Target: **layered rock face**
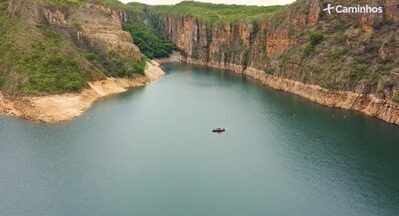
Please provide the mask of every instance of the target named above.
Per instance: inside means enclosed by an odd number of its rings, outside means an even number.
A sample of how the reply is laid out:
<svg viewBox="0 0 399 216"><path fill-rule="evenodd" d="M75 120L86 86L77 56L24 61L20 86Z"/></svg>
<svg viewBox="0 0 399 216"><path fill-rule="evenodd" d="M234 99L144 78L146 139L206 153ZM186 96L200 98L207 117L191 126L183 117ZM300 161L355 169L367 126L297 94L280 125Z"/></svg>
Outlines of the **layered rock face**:
<svg viewBox="0 0 399 216"><path fill-rule="evenodd" d="M282 12L263 21L212 24L203 19L191 16L184 16L176 14L157 15L158 24L168 37L185 56L187 62L231 70L235 72L244 74L276 89L287 91L328 106L357 110L395 124L399 124L399 105L391 100L399 93L399 80L395 71L399 66L399 62L392 58L399 55L399 36L398 32L399 4L396 0L380 0L356 2L356 5L383 6L384 14L334 14L330 16L320 10L329 2L321 0L302 0L290 5ZM310 32L320 32L324 34L324 41L308 56L303 54L304 48L310 44L309 37ZM353 1L340 0L333 2L341 5L353 6ZM388 85L387 79L391 81Z"/></svg>
<svg viewBox="0 0 399 216"><path fill-rule="evenodd" d="M122 30L122 23L129 18L126 12L112 9L95 1L68 1L52 4L37 0L11 0L1 2L0 25L8 31L1 31L3 38L0 42L1 47L7 49L0 52L0 114L6 114L44 122L56 122L69 120L79 116L97 99L108 95L126 91L130 88L145 85L161 77L164 73L156 62L146 62L140 51L134 44L131 34ZM30 89L26 93L20 89Z"/></svg>
<svg viewBox="0 0 399 216"><path fill-rule="evenodd" d="M137 57L141 56L139 49L134 45L133 40L131 36L128 32L122 30L121 20L120 18L124 19L124 15L120 17L120 13L102 5L90 4L87 9L87 11L81 11L79 15L82 31L84 37L88 37L90 40L94 40L106 45L108 50L112 50L116 52L121 53L125 55L133 57ZM103 16L104 12L108 16Z"/></svg>
<svg viewBox="0 0 399 216"><path fill-rule="evenodd" d="M288 8L281 14L274 16L267 20L259 22L245 22L216 24L212 25L205 20L191 16L182 16L173 14L164 16L158 16L159 24L167 35L186 56L190 59L198 60L206 62L212 62L222 66L232 64L241 65L243 70L247 67L253 67L262 70L266 68L270 62L277 59L285 51L290 48L303 44L304 37L300 34L313 27L320 28L319 21L324 21L331 18L321 13L321 8L328 1L318 0L307 0L305 1L299 1ZM369 30L373 30L388 22L399 22L399 2L392 0L385 1L381 0L376 0L372 1L363 1L364 5L377 6L384 6L384 14L364 14L357 16L345 16L344 21L355 21L365 29ZM335 1L335 4L353 5L353 1ZM319 16L323 16L323 20Z"/></svg>
<svg viewBox="0 0 399 216"><path fill-rule="evenodd" d="M40 65L51 64L55 68L62 63L68 64L72 69L68 68L71 75L79 69L84 68L81 76L75 74L74 80L71 79L70 83L75 82L92 81L104 78L106 76L130 76L139 73L144 73L145 61L142 54L139 49L134 43L132 36L129 32L123 31L122 22L129 19L128 13L115 9L109 7L96 1L78 1L80 2L69 1L54 3L38 0L9 0L8 5L8 19L16 24L7 26L15 32L19 31L26 33L15 46L20 46L31 47L31 52L18 54L18 58L28 58L33 57L33 53L37 53L44 58L40 59L36 58ZM37 72L43 76L55 76L53 72L45 73L50 66ZM26 85L35 86L36 81L25 78L21 85ZM60 86L66 84L57 84L55 79L51 78L49 82L51 85ZM41 87L36 92L41 93L47 88ZM57 47L61 50L55 55L47 52L56 52ZM28 34L32 34L35 38L29 41ZM38 51L38 47L46 47L43 52ZM29 70L30 64L26 63L24 66ZM64 79L60 73L56 79ZM82 85L78 86L73 89L81 89ZM47 86L50 84L44 84L42 86ZM9 65L16 65L15 62ZM59 88L61 91L66 88ZM54 83L50 82L54 79Z"/></svg>
<svg viewBox="0 0 399 216"><path fill-rule="evenodd" d="M196 17L175 15L159 16L159 24L166 34L189 59L215 63L223 67L234 64L240 66L241 70L247 67L254 67L262 70L267 67L271 60L287 49L295 45L298 41L294 34L303 28L310 27L316 24L319 18L320 7L317 0L307 1L309 14L304 12L301 8L289 10L280 15L259 23L257 22L246 22L215 24L211 24L204 20ZM281 25L277 19L285 19L285 25Z"/></svg>
<svg viewBox="0 0 399 216"><path fill-rule="evenodd" d="M253 68L247 68L242 74L259 81L263 84L278 90L286 91L305 98L317 103L331 107L353 110L358 111L370 116L375 117L393 124L399 125L399 104L395 103L391 101L378 98L372 94L364 94L347 91L332 90L321 87L317 85L305 84L301 82L283 78L269 75L264 73L263 72Z"/></svg>
<svg viewBox="0 0 399 216"><path fill-rule="evenodd" d="M68 8L64 9L47 7L41 8L41 13L46 21L51 25L68 28L72 31L72 36L76 41L80 42L84 40L88 42L91 47L97 46L102 50L108 52L114 52L132 58L140 58L141 54L138 48L134 45L133 40L130 34L122 29L122 22L129 18L126 12L114 10L102 4L88 4L83 8Z"/></svg>

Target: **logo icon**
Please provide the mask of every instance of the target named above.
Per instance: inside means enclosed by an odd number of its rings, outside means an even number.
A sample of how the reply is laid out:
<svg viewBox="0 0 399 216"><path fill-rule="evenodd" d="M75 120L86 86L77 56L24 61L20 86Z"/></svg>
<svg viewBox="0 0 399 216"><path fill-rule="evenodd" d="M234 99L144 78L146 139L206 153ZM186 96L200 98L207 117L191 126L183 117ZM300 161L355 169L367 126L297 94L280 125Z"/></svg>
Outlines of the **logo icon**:
<svg viewBox="0 0 399 216"><path fill-rule="evenodd" d="M375 7L367 5L361 6L362 5L352 6L345 6L341 5L333 6L329 3L326 8L323 9L323 11L327 12L330 16L335 10L335 13L340 14L375 14L379 13L380 14L384 12L383 7Z"/></svg>
<svg viewBox="0 0 399 216"><path fill-rule="evenodd" d="M327 11L329 15L330 14L331 16L331 10L334 10L336 8L330 5L332 4L328 4L326 9L325 7L323 10L323 11Z"/></svg>

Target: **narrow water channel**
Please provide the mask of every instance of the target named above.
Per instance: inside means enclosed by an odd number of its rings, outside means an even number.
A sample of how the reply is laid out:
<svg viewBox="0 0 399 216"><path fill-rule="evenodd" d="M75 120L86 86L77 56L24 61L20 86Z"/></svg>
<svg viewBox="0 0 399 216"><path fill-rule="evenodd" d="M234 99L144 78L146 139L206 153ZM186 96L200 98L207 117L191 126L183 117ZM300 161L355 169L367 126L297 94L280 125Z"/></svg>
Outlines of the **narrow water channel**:
<svg viewBox="0 0 399 216"><path fill-rule="evenodd" d="M388 216L399 215L399 128L355 112L326 108L292 95L272 90L253 81L232 74L194 66L173 64L163 66L168 75L148 86L102 100L79 119L66 123L54 125L34 123L14 118L0 117L0 216L110 216L187 216L205 216L324 215L371 215ZM209 131L216 127L227 127L227 132L223 134L213 134Z"/></svg>

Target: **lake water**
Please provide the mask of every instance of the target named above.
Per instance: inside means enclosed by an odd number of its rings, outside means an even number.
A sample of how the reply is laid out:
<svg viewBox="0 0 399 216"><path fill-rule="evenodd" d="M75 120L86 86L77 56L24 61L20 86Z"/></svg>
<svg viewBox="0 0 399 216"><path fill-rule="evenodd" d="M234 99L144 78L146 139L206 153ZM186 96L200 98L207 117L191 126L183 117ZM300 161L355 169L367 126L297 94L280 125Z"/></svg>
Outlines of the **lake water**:
<svg viewBox="0 0 399 216"><path fill-rule="evenodd" d="M305 216L348 215L371 215L388 216L399 215L399 128L355 112L326 108L292 95L272 90L255 82L236 75L204 68L177 64L164 66L166 76L148 86L99 101L79 119L69 122L55 125L41 124L8 117L0 117L0 216L229 216L301 215ZM209 131L216 127L227 127L227 133L213 134Z"/></svg>

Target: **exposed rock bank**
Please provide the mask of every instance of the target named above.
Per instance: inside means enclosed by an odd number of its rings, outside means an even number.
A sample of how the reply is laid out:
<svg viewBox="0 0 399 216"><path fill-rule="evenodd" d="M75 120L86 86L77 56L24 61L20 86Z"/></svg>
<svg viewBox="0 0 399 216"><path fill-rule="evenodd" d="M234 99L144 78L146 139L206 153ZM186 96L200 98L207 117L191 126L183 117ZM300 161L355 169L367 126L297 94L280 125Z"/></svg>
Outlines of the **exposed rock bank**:
<svg viewBox="0 0 399 216"><path fill-rule="evenodd" d="M145 73L145 76L139 76L131 78L106 78L108 79L88 83L88 87L84 89L79 93L72 93L56 95L52 95L39 97L29 97L13 98L5 95L0 92L0 113L3 114L20 117L30 120L50 123L54 123L71 120L83 114L97 99L114 94L125 92L129 89L137 87L144 86L152 81L159 79L164 73L157 63L152 61L148 63Z"/></svg>
<svg viewBox="0 0 399 216"><path fill-rule="evenodd" d="M370 116L375 117L393 124L399 125L399 105L391 101L377 98L374 94L361 94L348 91L331 90L315 85L305 84L301 82L270 75L261 70L253 68L247 68L243 70L241 66L232 64L222 65L215 62L206 62L190 59L185 59L184 62L191 64L201 65L219 69L225 69L259 81L264 85L268 86L274 89L289 92L325 106L358 111Z"/></svg>
<svg viewBox="0 0 399 216"><path fill-rule="evenodd" d="M176 46L185 58L187 63L199 64L217 68L230 70L258 80L275 89L287 91L327 106L356 110L394 124L399 124L399 103L399 89L398 60L393 57L399 53L398 42L399 9L393 1L377 1L384 9L384 13L380 15L370 14L352 14L343 16L339 14L327 15L321 10L329 2L325 0L299 0L288 6L281 12L259 22L246 21L213 23L204 18L177 12L173 13L155 15L158 24L165 34ZM339 0L334 3L346 5L347 1ZM367 0L360 0L359 5L367 4ZM318 37L320 41L312 43L312 39Z"/></svg>

